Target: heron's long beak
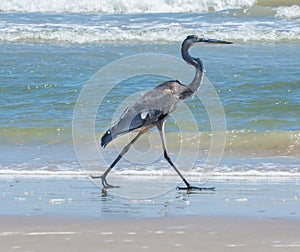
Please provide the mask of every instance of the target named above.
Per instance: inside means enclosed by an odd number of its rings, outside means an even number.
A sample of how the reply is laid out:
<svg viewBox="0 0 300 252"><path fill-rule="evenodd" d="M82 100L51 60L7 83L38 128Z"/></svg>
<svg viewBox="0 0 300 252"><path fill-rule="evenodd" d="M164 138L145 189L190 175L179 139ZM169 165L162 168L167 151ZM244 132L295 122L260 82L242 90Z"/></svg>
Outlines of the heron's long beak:
<svg viewBox="0 0 300 252"><path fill-rule="evenodd" d="M233 44L233 42L231 42L220 40L213 39L203 38L199 38L199 41L198 42L212 43L223 44Z"/></svg>

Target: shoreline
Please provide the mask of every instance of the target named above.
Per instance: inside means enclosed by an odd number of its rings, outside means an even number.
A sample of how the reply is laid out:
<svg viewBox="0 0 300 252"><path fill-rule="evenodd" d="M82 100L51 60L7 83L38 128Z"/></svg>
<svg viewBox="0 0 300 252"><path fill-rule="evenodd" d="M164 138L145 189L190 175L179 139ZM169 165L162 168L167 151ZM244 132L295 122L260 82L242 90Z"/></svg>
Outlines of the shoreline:
<svg viewBox="0 0 300 252"><path fill-rule="evenodd" d="M129 251L136 250L182 251L182 249L189 251L236 251L283 251L298 251L300 246L299 236L300 230L300 220L257 218L225 217L178 217L110 220L104 219L43 216L0 216L0 231L1 251L51 251L55 250L60 251L81 251L85 249L89 251Z"/></svg>

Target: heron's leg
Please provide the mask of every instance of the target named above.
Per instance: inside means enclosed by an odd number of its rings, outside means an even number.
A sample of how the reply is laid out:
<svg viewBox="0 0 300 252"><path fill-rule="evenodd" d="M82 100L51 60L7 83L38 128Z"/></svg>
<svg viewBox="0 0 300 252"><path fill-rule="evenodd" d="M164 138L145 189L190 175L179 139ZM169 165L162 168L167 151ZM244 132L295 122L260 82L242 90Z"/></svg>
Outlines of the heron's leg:
<svg viewBox="0 0 300 252"><path fill-rule="evenodd" d="M115 188L119 186L114 186L109 184L106 179L106 178L109 173L113 168L119 161L128 151L133 143L137 141L140 136L145 132L143 131L141 131L123 148L121 152L109 167L101 176L91 176L92 180L93 179L101 178L102 180L102 184L104 189L111 188Z"/></svg>
<svg viewBox="0 0 300 252"><path fill-rule="evenodd" d="M216 189L213 187L207 188L203 187L191 186L189 182L187 181L174 164L170 158L167 152L167 149L165 144L164 135L164 121L161 121L157 126L158 129L161 137L164 154L164 156L165 158L172 167L177 173L183 181L185 183L186 187L177 187L178 190L189 190L187 191L196 190L208 190L213 191Z"/></svg>
<svg viewBox="0 0 300 252"><path fill-rule="evenodd" d="M167 152L167 149L165 144L164 135L164 121L160 121L157 125L157 127L159 131L162 143L163 150L164 154L164 157L168 162L171 166L176 172L186 185L188 189L189 188L191 187L187 180L184 177L177 168L172 161L169 156Z"/></svg>

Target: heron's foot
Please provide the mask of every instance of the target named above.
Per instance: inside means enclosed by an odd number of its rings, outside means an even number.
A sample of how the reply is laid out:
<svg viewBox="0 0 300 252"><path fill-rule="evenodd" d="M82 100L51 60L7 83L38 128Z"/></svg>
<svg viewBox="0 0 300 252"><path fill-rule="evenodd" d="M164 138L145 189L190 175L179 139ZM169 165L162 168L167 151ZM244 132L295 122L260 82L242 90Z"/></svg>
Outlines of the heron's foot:
<svg viewBox="0 0 300 252"><path fill-rule="evenodd" d="M107 183L106 178L105 181L105 186L103 180L102 182L103 186L102 191L102 196L105 197L107 196L107 189L114 188L120 188L120 186L114 186Z"/></svg>
<svg viewBox="0 0 300 252"><path fill-rule="evenodd" d="M120 188L120 186L115 186L108 183L106 179L106 176L103 175L99 176L91 176L93 175L89 176L93 179L97 179L101 178L102 179L102 183L103 187L102 191L106 191L107 189L114 188Z"/></svg>
<svg viewBox="0 0 300 252"><path fill-rule="evenodd" d="M187 185L189 186L183 187L178 187L175 189L180 190L185 190L189 192L194 191L215 191L215 187L202 187Z"/></svg>
<svg viewBox="0 0 300 252"><path fill-rule="evenodd" d="M114 188L120 188L120 186L116 186L106 183L106 184L103 188L107 189Z"/></svg>

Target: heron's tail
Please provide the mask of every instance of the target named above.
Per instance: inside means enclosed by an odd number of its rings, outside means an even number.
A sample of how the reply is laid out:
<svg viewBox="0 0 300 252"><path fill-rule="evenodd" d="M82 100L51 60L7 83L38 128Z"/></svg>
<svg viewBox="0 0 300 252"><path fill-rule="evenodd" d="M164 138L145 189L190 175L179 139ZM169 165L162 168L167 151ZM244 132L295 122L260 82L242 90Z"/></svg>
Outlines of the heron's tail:
<svg viewBox="0 0 300 252"><path fill-rule="evenodd" d="M127 133L135 129L136 128L127 129L118 131L114 125L113 127L109 128L104 134L101 138L101 147L104 148L113 140L119 136Z"/></svg>
<svg viewBox="0 0 300 252"><path fill-rule="evenodd" d="M138 112L133 108L125 110L125 111L118 121L113 124L105 133L102 137L101 140L101 147L105 148L107 144L108 144L114 139L121 135L125 134L129 132L140 128L146 125L147 125L147 121L150 117L149 116L150 112L148 111L144 112Z"/></svg>
<svg viewBox="0 0 300 252"><path fill-rule="evenodd" d="M134 129L130 129L120 130L118 131L116 128L116 126L113 126L107 130L101 138L101 147L104 148L113 140L119 136L127 133Z"/></svg>
<svg viewBox="0 0 300 252"><path fill-rule="evenodd" d="M110 143L113 139L111 132L111 129L108 129L105 133L101 138L101 147L103 148L107 147L105 146Z"/></svg>

